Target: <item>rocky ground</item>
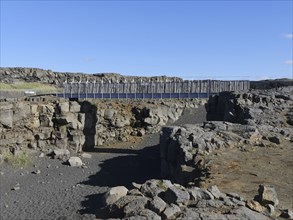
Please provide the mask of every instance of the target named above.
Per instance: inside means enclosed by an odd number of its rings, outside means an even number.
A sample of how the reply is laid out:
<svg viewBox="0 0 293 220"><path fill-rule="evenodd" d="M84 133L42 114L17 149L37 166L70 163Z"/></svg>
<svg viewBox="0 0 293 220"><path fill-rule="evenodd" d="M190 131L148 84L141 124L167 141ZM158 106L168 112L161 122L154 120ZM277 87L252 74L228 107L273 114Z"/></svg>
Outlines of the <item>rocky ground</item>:
<svg viewBox="0 0 293 220"><path fill-rule="evenodd" d="M82 167L70 167L61 160L55 159L51 159L47 156L41 157L39 150L31 150L33 155L31 166L20 168L14 168L4 163L1 166L1 192L0 196L1 200L1 220L24 219L95 219L96 210L101 206L103 194L111 187L122 185L130 187L133 182L142 183L149 179L160 177L160 173L159 141L159 133L149 135L144 138L140 137L133 138L131 142L125 142L119 144L97 147L91 152L87 152L91 155L91 159L81 157L82 161L86 164ZM187 110L184 115L175 124L183 124L189 122L202 122L205 118L205 111L203 105L198 111L194 110Z"/></svg>
<svg viewBox="0 0 293 220"><path fill-rule="evenodd" d="M286 86L293 86L293 81L291 77L291 79L285 78L281 79L269 80L251 81L251 85L250 83L252 89L274 89Z"/></svg>
<svg viewBox="0 0 293 220"><path fill-rule="evenodd" d="M140 106L138 111L132 111L133 117L147 134L145 136L136 134L124 142L114 143L92 148L87 148L89 155L72 149L70 143L67 148L71 150L71 157L77 153L78 158L69 157L67 149L57 149L49 152L50 157L39 154L48 152L46 147L30 149L35 155L30 166L21 168L8 167L5 163L1 165L1 218L6 219L82 219L108 218L145 219L254 219L293 218L292 208L293 168L293 117L293 88L289 87L276 90L233 93L222 93L211 98L205 107L196 104L189 108L184 105L176 105L180 110L176 115L175 120L170 120L174 111L166 118L163 108L158 111L155 104L149 103L151 107ZM35 111L50 117L47 121L42 117L37 117L38 128L50 127L51 132L65 134L60 136L58 140L70 137L75 130L85 131L79 116L84 110L92 120L92 115L100 120L95 126L101 124L107 128L104 133L119 130L118 122L123 124L128 115L120 115L124 111L110 112L111 108L107 108L102 114L90 110L82 105L56 103L55 114L43 112L44 108L37 107ZM1 117L2 131L13 129L13 123ZM164 125L161 132L157 133L159 127ZM6 146L9 146L9 138L6 137ZM135 125L132 131L138 131ZM1 107L7 112L8 107ZM173 125L169 123L178 119ZM49 144L52 136L47 138ZM121 127L129 129L129 125ZM55 121L55 126L49 123Z"/></svg>

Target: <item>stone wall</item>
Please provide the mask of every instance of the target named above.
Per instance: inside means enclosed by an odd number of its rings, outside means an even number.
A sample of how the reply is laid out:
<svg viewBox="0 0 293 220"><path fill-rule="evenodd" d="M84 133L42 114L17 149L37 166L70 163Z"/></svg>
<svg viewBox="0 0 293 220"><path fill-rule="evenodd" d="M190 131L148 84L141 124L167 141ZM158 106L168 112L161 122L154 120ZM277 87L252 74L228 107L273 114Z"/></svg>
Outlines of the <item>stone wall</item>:
<svg viewBox="0 0 293 220"><path fill-rule="evenodd" d="M95 100L89 101L71 101L60 99L35 97L35 98L2 100L0 103L0 118L1 140L0 147L1 151L15 151L29 147L35 149L42 149L42 150L55 148L68 149L76 153L85 150L92 150L94 146L108 144L119 141L129 141L134 136L140 136L159 131L161 127L167 123L176 121L181 115L185 108L197 108L198 104L203 104L203 101L195 100L191 100L187 102L175 101L170 102L154 101L145 102L145 101L130 102L126 101L99 101Z"/></svg>

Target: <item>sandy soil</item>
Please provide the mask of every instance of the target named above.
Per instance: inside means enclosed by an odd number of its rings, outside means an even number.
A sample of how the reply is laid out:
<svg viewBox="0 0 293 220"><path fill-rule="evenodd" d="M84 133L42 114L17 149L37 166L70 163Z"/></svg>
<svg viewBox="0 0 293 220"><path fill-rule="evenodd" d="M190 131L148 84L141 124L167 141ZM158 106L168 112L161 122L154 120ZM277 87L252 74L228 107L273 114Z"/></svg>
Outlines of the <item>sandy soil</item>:
<svg viewBox="0 0 293 220"><path fill-rule="evenodd" d="M293 143L288 141L280 146L272 147L258 147L246 146L244 150L236 149L228 149L208 156L208 158L211 162L211 175L207 182L207 185L217 185L222 192L234 192L248 199L253 199L257 192L259 184L268 184L274 186L278 195L280 202L280 207L293 209Z"/></svg>

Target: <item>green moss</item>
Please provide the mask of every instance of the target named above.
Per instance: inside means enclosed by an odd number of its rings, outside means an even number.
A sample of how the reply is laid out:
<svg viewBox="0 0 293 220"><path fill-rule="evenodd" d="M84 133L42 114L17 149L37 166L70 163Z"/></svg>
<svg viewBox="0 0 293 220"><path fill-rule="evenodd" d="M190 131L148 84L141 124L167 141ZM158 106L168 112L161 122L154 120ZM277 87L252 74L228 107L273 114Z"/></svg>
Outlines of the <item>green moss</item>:
<svg viewBox="0 0 293 220"><path fill-rule="evenodd" d="M165 190L167 190L167 188L164 184L163 180L158 180L157 182L157 186L162 189Z"/></svg>

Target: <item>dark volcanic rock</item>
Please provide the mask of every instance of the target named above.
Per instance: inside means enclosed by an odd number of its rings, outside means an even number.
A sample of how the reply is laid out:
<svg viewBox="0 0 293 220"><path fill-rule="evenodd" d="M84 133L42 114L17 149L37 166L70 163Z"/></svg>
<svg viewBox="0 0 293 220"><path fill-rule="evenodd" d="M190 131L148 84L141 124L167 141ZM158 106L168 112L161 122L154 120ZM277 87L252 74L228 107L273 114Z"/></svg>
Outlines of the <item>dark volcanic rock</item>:
<svg viewBox="0 0 293 220"><path fill-rule="evenodd" d="M12 68L4 68L0 67L0 82L8 83L10 84L20 82L37 82L54 85L59 88L63 87L63 84L66 80L70 82L75 81L75 82L88 80L90 82L95 82L93 81L99 82L102 80L105 82L124 82L125 80L132 81L139 81L144 80L142 81L148 82L150 78L153 81L165 81L166 79L170 79L173 81L182 81L182 79L177 77L158 76L152 77L143 77L129 76L125 76L115 73L107 73L93 74L79 73L59 72L55 72L51 70L46 70L38 68L22 68L18 67Z"/></svg>
<svg viewBox="0 0 293 220"><path fill-rule="evenodd" d="M257 213L267 209L259 204L259 210L250 204L254 204L258 202L247 202L249 208L245 208L245 199L243 204L238 204L236 200L229 200L228 194L221 193L215 185L213 189L209 189L215 194L222 195L218 197L190 196L187 192L191 190L177 184L171 184L164 194L165 201L153 193L154 188L144 188L144 191L138 196L131 196L127 195L122 197L117 201L104 207L100 208L97 212L97 218L112 218L135 219L195 219L199 218L206 219L271 219L263 213ZM276 207L272 206L271 209L275 212L281 213ZM209 193L206 190L197 188L196 192L204 192ZM152 182L159 182L164 180L152 180ZM288 215L284 211L284 215ZM227 200L231 201L228 204ZM202 193L198 193L200 196ZM147 195L149 196L144 196L143 194ZM259 212L254 211L255 209Z"/></svg>

